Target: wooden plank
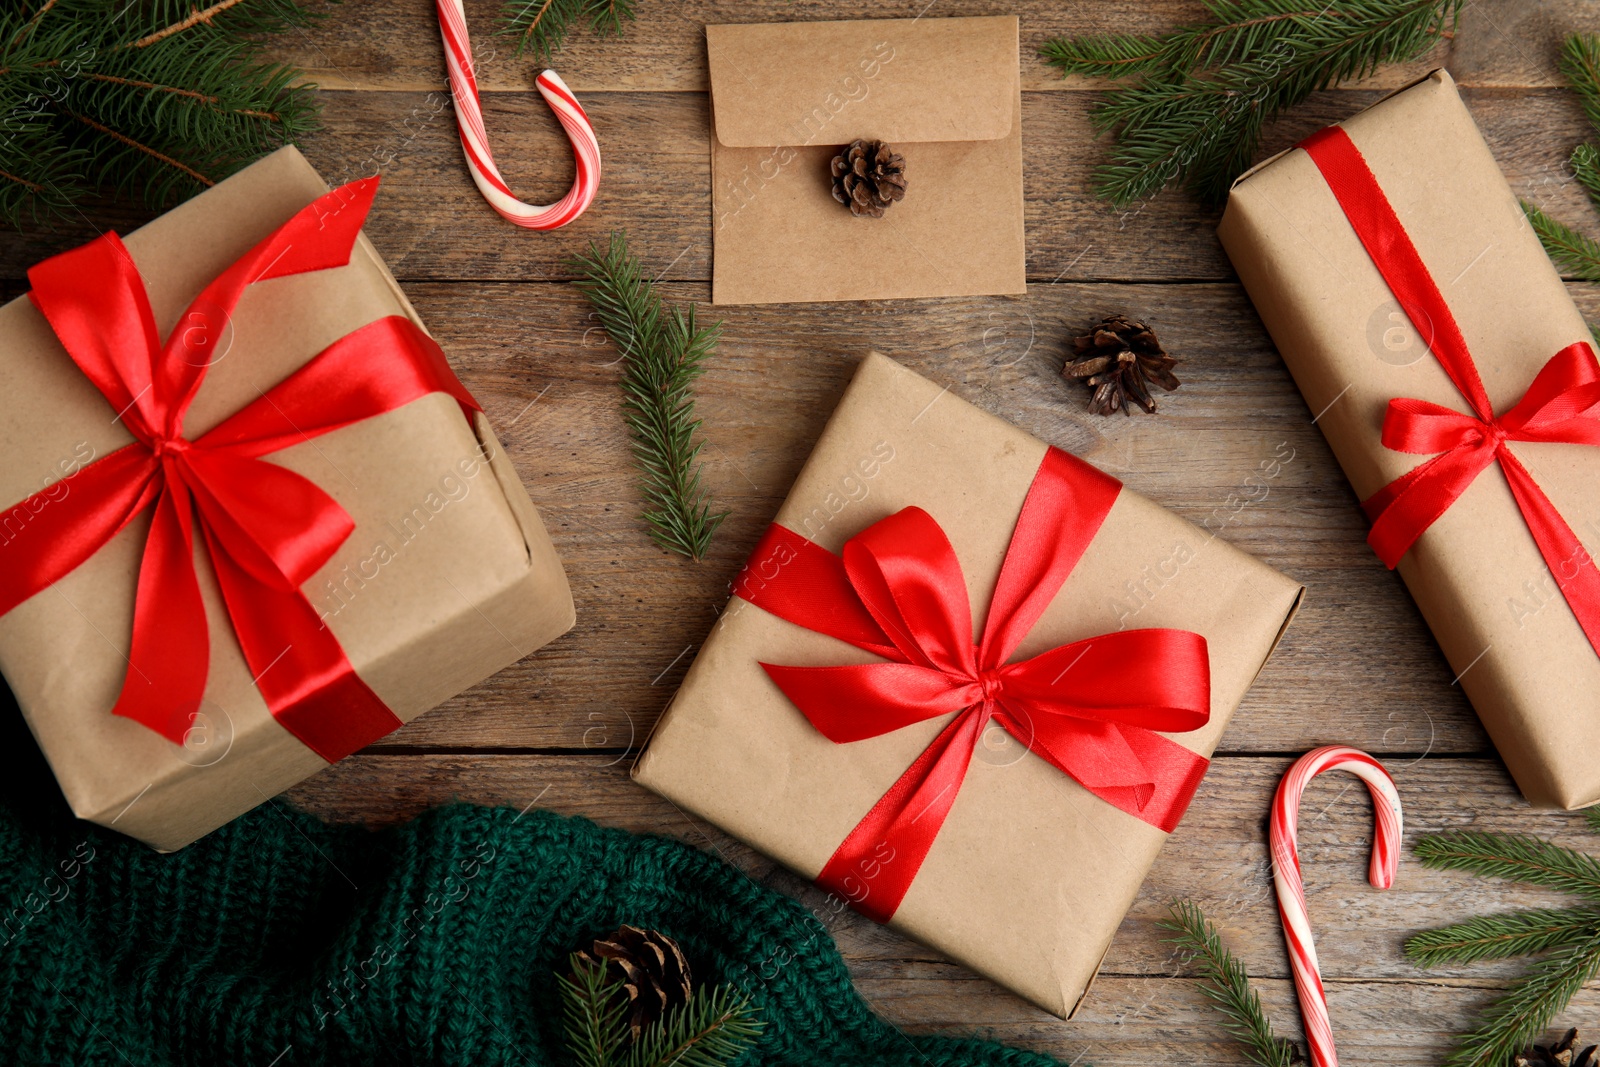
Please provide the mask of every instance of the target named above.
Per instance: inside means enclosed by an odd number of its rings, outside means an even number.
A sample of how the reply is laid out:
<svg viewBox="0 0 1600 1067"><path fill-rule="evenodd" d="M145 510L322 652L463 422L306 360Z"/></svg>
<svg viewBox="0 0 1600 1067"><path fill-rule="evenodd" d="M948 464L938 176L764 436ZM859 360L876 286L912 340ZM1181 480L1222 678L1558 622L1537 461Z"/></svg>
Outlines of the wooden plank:
<svg viewBox="0 0 1600 1067"><path fill-rule="evenodd" d="M367 231L401 280L551 280L571 277L568 258L615 229L625 229L644 260L670 280L709 280L712 253L706 96L700 93L595 93L586 101L604 144L608 168L600 197L587 215L558 233L532 234L505 223L484 204L465 171L447 97L441 93L326 93L325 130L306 142L306 154L331 183L381 171L385 182ZM1203 208L1183 192L1172 190L1135 209L1120 212L1093 197L1093 172L1105 154L1089 126L1090 94L1028 93L1024 99L1025 202L1029 278L1036 282L1225 280L1233 274L1213 234L1220 212ZM1516 192L1590 233L1600 233L1600 221L1564 163L1573 147L1591 136L1574 94L1558 90L1522 91L1472 90L1464 94ZM514 189L533 200L550 200L566 192L572 163L553 119L535 94L497 94L485 105L496 149ZM1379 98L1379 92L1321 93L1271 128L1262 158ZM0 235L0 278L20 279L33 262L95 235L87 219L56 234ZM125 231L149 214L127 204L90 212L98 225ZM875 313L909 304L872 304Z"/></svg>
<svg viewBox="0 0 1600 1067"><path fill-rule="evenodd" d="M1022 83L1029 90L1077 89L1094 84L1082 79L1064 80L1036 54L1043 43L1056 36L1110 33L1157 33L1205 18L1199 0L880 0L868 10L835 4L796 7L759 0L640 0L637 19L620 39L601 37L584 27L552 62L576 91L699 91L708 88L703 32L704 24L871 17L898 18L1015 14L1021 18ZM438 33L429 7L398 7L383 0L345 0L322 26L288 35L275 45L275 57L302 67L315 82L329 88L412 91L443 88L444 76ZM1476 0L1466 5L1456 37L1413 63L1385 69L1365 85L1386 88L1402 85L1436 65L1448 65L1469 85L1519 87L1561 85L1554 61L1561 34L1600 30L1600 11L1581 0ZM541 67L536 57L515 55L515 39L495 36L501 0L469 0L465 8L474 39L480 85L487 91L526 90Z"/></svg>
<svg viewBox="0 0 1600 1067"><path fill-rule="evenodd" d="M1381 752L1487 752L1487 741L1399 580L1378 563L1364 543L1366 522L1311 417L1237 285L1088 286L1065 283L1033 287L1025 300L927 300L911 315L885 308L844 315L837 306L728 309L725 340L700 387L709 486L732 514L702 565L660 552L643 534L617 401L615 354L592 329L582 299L568 286L426 284L407 287L415 303L488 411L551 529L572 581L580 619L574 633L415 722L384 743L388 747L618 748L641 742L715 620L730 581L804 462L861 353L876 347L952 388L954 393L1110 470L1132 486L1308 584L1306 607L1251 692L1224 741L1224 750L1282 752L1306 743L1306 724L1319 724L1317 740L1344 740ZM1057 378L1068 339L1078 326L1113 310L1146 317L1184 360L1184 385L1155 417L1102 419L1085 413L1083 392ZM1293 458L1269 484L1252 478L1282 443ZM672 299L705 299L704 285L665 285ZM1600 314L1600 294L1575 288L1592 314Z"/></svg>
<svg viewBox="0 0 1600 1067"><path fill-rule="evenodd" d="M829 924L867 1000L897 1022L921 1031L986 1034L1070 1059L1086 1052L1101 1064L1145 1064L1168 1050L1176 1062L1238 1062L1158 925L1168 900L1187 896L1199 901L1261 984L1272 1012L1285 1031L1294 1031L1296 1018L1271 886L1264 826L1272 792L1290 760L1279 756L1217 759L1182 827L1173 836L1120 929L1090 997L1074 1023L1064 1025L925 948L849 912ZM1578 814L1530 813L1495 760L1431 758L1390 764L1407 806L1407 848L1395 888L1381 893L1364 883L1371 829L1370 804L1355 779L1333 774L1313 782L1306 795L1301 840L1311 910L1337 1031L1351 1062L1436 1063L1450 1036L1519 969L1507 962L1421 971L1403 957L1400 943L1412 932L1486 911L1559 903L1562 897L1546 892L1423 869L1409 853L1418 835L1460 828L1535 833L1592 852L1597 842ZM522 808L530 804L639 832L661 832L712 850L758 880L821 910L823 894L739 843L633 784L616 757L362 754L294 789L290 802L326 817L387 825L449 799ZM1568 1017L1581 1021L1600 1001L1592 991L1576 1001ZM1313 742L1308 730L1295 749Z"/></svg>

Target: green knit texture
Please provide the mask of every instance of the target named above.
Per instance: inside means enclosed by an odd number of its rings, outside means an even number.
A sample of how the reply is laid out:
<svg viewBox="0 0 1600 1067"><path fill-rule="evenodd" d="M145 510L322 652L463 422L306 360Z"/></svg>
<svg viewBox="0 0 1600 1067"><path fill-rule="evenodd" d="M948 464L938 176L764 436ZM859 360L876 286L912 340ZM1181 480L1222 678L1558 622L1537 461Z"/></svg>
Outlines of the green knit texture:
<svg viewBox="0 0 1600 1067"><path fill-rule="evenodd" d="M980 1040L907 1035L875 1016L854 990L832 938L807 910L714 857L677 841L602 828L580 818L454 804L387 831L329 826L276 800L170 857L70 817L8 700L0 701L0 1034L0 1063L121 1067L236 1064L279 1067L426 1064L448 1067L567 1064L556 973L572 949L627 923L661 930L680 941L700 984L731 983L751 996L766 1030L741 1064L939 1067L994 1065L1045 1067L1055 1060Z"/></svg>

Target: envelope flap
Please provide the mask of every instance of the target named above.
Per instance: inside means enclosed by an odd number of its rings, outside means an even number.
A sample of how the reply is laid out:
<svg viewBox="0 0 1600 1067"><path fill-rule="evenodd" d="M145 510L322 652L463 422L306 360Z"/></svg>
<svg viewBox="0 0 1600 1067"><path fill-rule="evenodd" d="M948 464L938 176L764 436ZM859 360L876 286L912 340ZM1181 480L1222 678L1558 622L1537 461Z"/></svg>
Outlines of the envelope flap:
<svg viewBox="0 0 1600 1067"><path fill-rule="evenodd" d="M1018 20L1008 17L885 20L706 26L716 136L728 147L766 147L845 143L860 137L904 143L991 140L1007 136L1015 127L1019 86Z"/></svg>

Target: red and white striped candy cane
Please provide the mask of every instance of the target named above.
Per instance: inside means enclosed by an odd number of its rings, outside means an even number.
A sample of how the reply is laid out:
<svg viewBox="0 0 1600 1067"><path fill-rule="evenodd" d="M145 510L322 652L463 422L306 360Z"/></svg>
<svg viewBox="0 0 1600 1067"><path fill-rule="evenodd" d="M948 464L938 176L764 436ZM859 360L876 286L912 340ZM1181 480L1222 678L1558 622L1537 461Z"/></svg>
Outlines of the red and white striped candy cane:
<svg viewBox="0 0 1600 1067"><path fill-rule="evenodd" d="M537 77L537 88L562 125L572 145L577 169L574 185L563 199L549 207L530 205L515 198L495 164L488 140L474 71L470 41L461 0L435 0L460 136L471 176L486 201L499 214L520 227L548 231L566 225L582 215L597 195L601 173L601 160L598 141L588 117L570 89L553 70L546 70Z"/></svg>
<svg viewBox="0 0 1600 1067"><path fill-rule="evenodd" d="M1348 770L1364 780L1372 797L1376 822L1369 873L1370 884L1382 890L1392 886L1397 871L1402 832L1402 808L1393 780L1377 760L1358 750L1345 746L1325 746L1303 755L1282 778L1272 807L1270 843L1278 902L1313 1067L1337 1067L1337 1059L1318 962L1309 922L1296 840L1300 799L1309 781L1326 770Z"/></svg>

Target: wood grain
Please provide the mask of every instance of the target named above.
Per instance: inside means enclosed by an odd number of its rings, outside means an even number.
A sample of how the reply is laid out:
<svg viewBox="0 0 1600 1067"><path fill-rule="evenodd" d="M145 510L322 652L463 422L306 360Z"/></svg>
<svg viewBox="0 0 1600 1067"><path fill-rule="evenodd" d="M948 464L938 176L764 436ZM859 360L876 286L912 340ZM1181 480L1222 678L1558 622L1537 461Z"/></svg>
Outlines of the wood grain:
<svg viewBox="0 0 1600 1067"><path fill-rule="evenodd" d="M1055 37L1113 33L1157 33L1206 18L1201 2L1191 0L879 0L868 9L832 3L761 0L639 0L637 19L618 40L581 28L551 61L575 90L704 91L708 86L703 31L704 24L857 18L938 18L979 15L1016 15L1020 18L1023 84L1027 90L1078 90L1093 84L1083 79L1064 79L1036 55L1041 44ZM1563 33L1600 30L1600 11L1583 0L1475 0L1465 5L1455 37L1413 63L1385 69L1365 84L1369 87L1394 88L1438 65L1448 65L1466 85L1520 87L1560 85L1552 59ZM328 88L413 91L443 88L444 78L438 33L430 20L387 0L343 0L326 24L288 37L279 52ZM468 0L466 11L476 50L480 87L490 92L527 90L540 67L537 57L515 54L516 39L495 35L501 0Z"/></svg>
<svg viewBox="0 0 1600 1067"><path fill-rule="evenodd" d="M1531 812L1518 797L1400 582L1370 554L1358 505L1216 243L1216 213L1175 192L1119 213L1092 197L1093 171L1106 150L1089 125L1102 85L1057 77L1034 52L1056 34L1157 31L1203 16L1201 0L879 0L873 17L1019 13L1022 23L1029 293L1016 298L708 309L726 319L726 338L700 386L709 485L732 514L702 565L662 553L643 535L618 405L616 356L570 286L568 257L620 227L671 299L705 303L712 255L703 23L859 17L862 7L819 0L639 0L640 18L619 41L579 30L555 64L589 107L606 152L606 183L592 213L560 233L527 234L504 224L480 201L462 166L430 3L344 0L321 25L274 41L275 58L304 66L322 87L325 128L303 148L333 182L380 171L385 185L367 230L495 424L557 542L579 603L574 632L293 791L287 801L332 818L387 825L449 800L548 808L629 829L669 834L713 851L761 882L815 903L816 891L746 847L630 783L625 770L715 620L733 574L784 496L863 352L883 350L970 400L1110 470L1129 485L1306 583L1307 605L1242 706L1191 812L1152 872L1078 1018L1063 1024L924 948L847 913L833 930L868 1001L910 1030L983 1035L1097 1065L1245 1062L1156 926L1171 896L1198 898L1255 975L1280 1029L1298 1030L1265 859L1265 820L1272 789L1293 755L1322 742L1351 742L1388 759L1407 804L1408 836L1456 827L1535 832L1593 848L1579 816ZM1338 1042L1350 1064L1430 1065L1517 968L1504 963L1421 972L1399 952L1405 935L1478 912L1557 902L1557 896L1425 871L1408 854L1395 889L1381 894L1363 883L1371 819L1362 789L1333 775L1310 788L1301 842ZM1554 64L1563 33L1600 30L1600 5L1586 0L1469 0L1456 35L1424 59L1313 99L1270 128L1261 154L1277 151L1441 63L1448 64L1516 192L1594 234L1600 223L1564 163L1573 146L1592 135ZM1087 321L1116 310L1148 319L1179 357L1184 385L1155 418L1095 419L1059 374L1067 338ZM499 0L468 0L494 148L514 188L536 201L565 191L572 167L558 129L530 85L540 65L491 35ZM27 266L104 228L132 229L149 213L103 202L54 235L0 236L0 297L19 295ZM1246 479L1282 443L1294 456L1255 504L1235 506ZM1590 319L1600 319L1600 290L1571 287ZM1600 997L1586 989L1566 1017L1592 1019Z"/></svg>
<svg viewBox="0 0 1600 1067"><path fill-rule="evenodd" d="M381 172L384 182L367 231L401 280L549 281L570 278L569 258L612 231L625 228L636 251L668 280L709 281L712 256L707 97L702 93L593 92L584 98L605 152L606 172L598 200L586 215L564 230L536 235L505 224L481 199L466 173L446 93L324 93L324 128L302 147L330 184ZM1105 155L1090 126L1091 93L1030 93L1024 95L1023 113L1028 275L1032 282L1230 280L1234 275L1214 235L1220 211L1203 207L1182 191L1172 190L1130 210L1117 210L1093 196L1094 172ZM1517 194L1589 232L1600 232L1600 221L1565 163L1572 148L1590 136L1575 95L1567 91L1478 89L1463 94ZM571 184L571 156L554 120L536 93L492 95L483 105L499 161L512 187L531 202L550 202ZM0 239L0 276L19 279L38 257L76 245L107 226L126 232L149 215L123 203L31 240ZM1322 92L1270 128L1259 155L1262 159L1382 97L1377 91Z"/></svg>

